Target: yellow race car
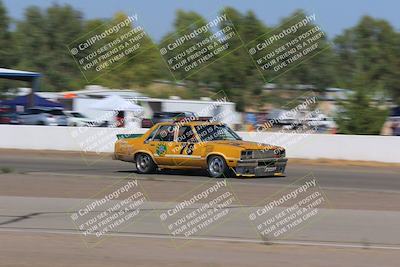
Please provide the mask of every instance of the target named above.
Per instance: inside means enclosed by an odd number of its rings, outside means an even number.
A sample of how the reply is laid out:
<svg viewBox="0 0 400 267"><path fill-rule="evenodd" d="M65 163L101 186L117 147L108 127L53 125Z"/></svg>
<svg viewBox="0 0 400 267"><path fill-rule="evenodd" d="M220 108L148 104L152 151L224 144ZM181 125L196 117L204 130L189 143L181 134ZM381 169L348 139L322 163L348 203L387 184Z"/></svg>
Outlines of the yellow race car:
<svg viewBox="0 0 400 267"><path fill-rule="evenodd" d="M280 147L253 142L243 141L234 131L224 124L205 121L191 121L187 122L178 121L158 123L142 135L138 134L117 135L118 139L115 144L114 159L130 162L134 162L138 173L150 173L160 169L206 169L211 177L227 177L233 174L240 176L279 176L284 174L287 161L284 148Z"/></svg>

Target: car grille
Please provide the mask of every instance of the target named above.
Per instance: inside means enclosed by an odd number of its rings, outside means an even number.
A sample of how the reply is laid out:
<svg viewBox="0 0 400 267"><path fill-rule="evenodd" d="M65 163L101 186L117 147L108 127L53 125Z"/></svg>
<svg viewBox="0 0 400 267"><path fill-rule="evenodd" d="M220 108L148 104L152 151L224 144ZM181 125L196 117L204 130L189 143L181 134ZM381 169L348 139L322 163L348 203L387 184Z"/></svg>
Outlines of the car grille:
<svg viewBox="0 0 400 267"><path fill-rule="evenodd" d="M272 158L274 157L274 150L255 150L253 153L253 158L255 159Z"/></svg>
<svg viewBox="0 0 400 267"><path fill-rule="evenodd" d="M241 154L241 159L255 159L272 158L274 155L274 151L272 150L243 150Z"/></svg>
<svg viewBox="0 0 400 267"><path fill-rule="evenodd" d="M259 159L274 158L278 158L285 157L285 150L283 149L281 150L246 150L242 151L241 155L241 159Z"/></svg>

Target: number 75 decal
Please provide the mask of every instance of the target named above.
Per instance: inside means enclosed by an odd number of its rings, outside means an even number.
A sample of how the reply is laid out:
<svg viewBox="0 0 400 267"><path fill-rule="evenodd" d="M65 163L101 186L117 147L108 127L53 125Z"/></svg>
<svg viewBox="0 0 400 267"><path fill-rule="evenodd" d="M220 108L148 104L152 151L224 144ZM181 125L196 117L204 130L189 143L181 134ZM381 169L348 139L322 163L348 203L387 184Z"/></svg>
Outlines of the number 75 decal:
<svg viewBox="0 0 400 267"><path fill-rule="evenodd" d="M180 149L180 154L183 154L186 149L186 153L187 155L191 155L193 153L194 149L194 144L183 143L182 146L181 151Z"/></svg>

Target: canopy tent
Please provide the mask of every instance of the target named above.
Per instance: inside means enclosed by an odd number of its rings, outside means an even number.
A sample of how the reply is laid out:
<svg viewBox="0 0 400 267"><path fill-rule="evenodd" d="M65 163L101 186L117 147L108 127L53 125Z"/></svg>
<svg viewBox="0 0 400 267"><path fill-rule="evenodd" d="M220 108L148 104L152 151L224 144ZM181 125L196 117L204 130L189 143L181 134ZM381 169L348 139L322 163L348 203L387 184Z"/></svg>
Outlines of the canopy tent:
<svg viewBox="0 0 400 267"><path fill-rule="evenodd" d="M39 89L39 79L41 75L40 73L24 71L10 69L0 68L0 78L30 82L32 85L32 92L29 96L27 106L33 106L38 105L35 103L35 99L33 93Z"/></svg>
<svg viewBox="0 0 400 267"><path fill-rule="evenodd" d="M10 69L0 68L0 78L4 78L8 79L26 81L31 81L41 76L41 74L40 73L24 71Z"/></svg>
<svg viewBox="0 0 400 267"><path fill-rule="evenodd" d="M30 105L30 98L29 94L24 96L19 96L15 98L14 99L1 101L0 104L6 106L13 106L11 107L20 106L29 107ZM46 107L63 107L63 105L62 104L51 101L50 101L35 94L33 94L33 101L35 104L35 106Z"/></svg>
<svg viewBox="0 0 400 267"><path fill-rule="evenodd" d="M112 95L98 101L94 104L90 106L91 109L95 109L97 110L118 112L118 115L112 120L116 127L135 127L132 125L136 125L136 127L140 127L139 124L138 119L143 112L144 109L140 106L117 95Z"/></svg>
<svg viewBox="0 0 400 267"><path fill-rule="evenodd" d="M100 100L91 106L92 109L111 111L129 111L137 113L139 113L143 111L142 107L130 101L128 101L117 95L113 95Z"/></svg>

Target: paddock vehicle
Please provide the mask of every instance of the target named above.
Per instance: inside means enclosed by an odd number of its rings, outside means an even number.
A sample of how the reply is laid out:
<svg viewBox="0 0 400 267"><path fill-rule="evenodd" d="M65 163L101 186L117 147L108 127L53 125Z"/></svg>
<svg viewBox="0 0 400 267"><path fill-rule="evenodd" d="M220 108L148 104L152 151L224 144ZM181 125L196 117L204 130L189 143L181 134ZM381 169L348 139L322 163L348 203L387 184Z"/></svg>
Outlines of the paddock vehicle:
<svg viewBox="0 0 400 267"><path fill-rule="evenodd" d="M85 116L81 113L74 111L64 111L68 118L68 125L71 126L77 126L81 127L86 126L99 126L100 123L96 122L97 121L92 120Z"/></svg>
<svg viewBox="0 0 400 267"><path fill-rule="evenodd" d="M138 173L150 173L160 169L206 169L211 177L227 177L232 175L245 176L280 176L284 174L287 161L285 157L285 149L281 147L253 142L243 141L234 131L224 124L205 121L200 121L178 122L165 122L156 124L143 135L135 134L117 135L118 139L115 144L114 159L129 162L134 162Z"/></svg>
<svg viewBox="0 0 400 267"><path fill-rule="evenodd" d="M68 119L62 109L56 108L52 108L36 107L34 108L28 108L25 112L21 113L18 117L20 124L35 125L49 125L68 126Z"/></svg>

